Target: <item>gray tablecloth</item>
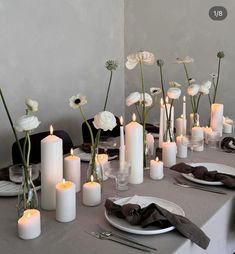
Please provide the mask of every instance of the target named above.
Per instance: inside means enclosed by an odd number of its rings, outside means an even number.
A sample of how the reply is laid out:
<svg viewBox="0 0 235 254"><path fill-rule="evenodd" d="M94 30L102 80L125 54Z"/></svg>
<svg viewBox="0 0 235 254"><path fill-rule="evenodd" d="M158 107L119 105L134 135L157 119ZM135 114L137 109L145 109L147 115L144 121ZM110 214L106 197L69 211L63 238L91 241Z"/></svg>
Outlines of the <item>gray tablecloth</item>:
<svg viewBox="0 0 235 254"><path fill-rule="evenodd" d="M177 204L183 208L187 217L204 231L211 239L208 249L205 251L189 240L185 238L174 230L168 233L151 236L132 235L132 237L145 242L156 247L159 253L168 254L173 253L180 254L197 253L230 254L235 251L235 210L234 191L223 187L215 187L227 192L227 196L193 189L184 189L173 184L174 178L177 173L168 169L164 169L165 176L163 180L156 181L149 179L149 171L145 171L145 178L143 184L135 185L130 185L129 191L120 192L120 195L124 197L133 195L152 196L168 200ZM0 197L0 239L1 253L11 254L18 253L30 254L53 253L62 254L66 253L73 254L84 253L82 254L103 253L123 253L127 254L141 252L112 242L99 240L94 238L84 231L96 230L98 223L114 231L119 231L108 224L104 216L104 203L107 198L115 194L114 185L114 180L111 179L104 182L102 198L102 204L96 207L86 207L82 205L81 193L77 193L77 216L75 221L67 223L60 223L55 220L55 211L45 211L41 210L42 228L42 232L41 236L33 240L24 241L18 238L17 229L16 205L17 201L17 197ZM210 162L221 163L235 167L235 155L222 152L211 149L201 152L195 152L194 157L196 162ZM83 180L85 175L87 164L83 163L82 168Z"/></svg>

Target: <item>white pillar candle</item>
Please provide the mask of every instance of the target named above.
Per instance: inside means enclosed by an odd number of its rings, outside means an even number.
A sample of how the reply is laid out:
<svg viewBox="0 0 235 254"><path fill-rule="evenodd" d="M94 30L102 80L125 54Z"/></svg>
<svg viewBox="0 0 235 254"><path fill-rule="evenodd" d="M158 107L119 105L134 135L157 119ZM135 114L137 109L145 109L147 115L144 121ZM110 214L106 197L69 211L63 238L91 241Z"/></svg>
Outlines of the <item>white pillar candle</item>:
<svg viewBox="0 0 235 254"><path fill-rule="evenodd" d="M41 141L41 208L48 210L54 210L56 207L56 199L55 186L57 183L62 181L63 177L63 154L62 139L54 135L53 134L53 129L51 125L50 130L51 134L49 135Z"/></svg>
<svg viewBox="0 0 235 254"><path fill-rule="evenodd" d="M149 132L146 136L146 141L149 155L152 156L154 155L154 138L152 134L150 133Z"/></svg>
<svg viewBox="0 0 235 254"><path fill-rule="evenodd" d="M187 146L183 144L183 139L186 138L182 135L176 137L177 154L176 156L179 158L187 158Z"/></svg>
<svg viewBox="0 0 235 254"><path fill-rule="evenodd" d="M101 174L102 172L102 176L104 181L108 179L107 175L106 177L103 171L103 168L104 164L108 162L108 155L106 154L96 154L96 163L98 174Z"/></svg>
<svg viewBox="0 0 235 254"><path fill-rule="evenodd" d="M99 183L93 181L93 176L91 176L91 181L84 184L83 187L83 204L87 206L95 206L101 203L101 187Z"/></svg>
<svg viewBox="0 0 235 254"><path fill-rule="evenodd" d="M183 135L184 129L184 121L182 117L180 117L176 119L176 136L178 136Z"/></svg>
<svg viewBox="0 0 235 254"><path fill-rule="evenodd" d="M158 160L160 159L157 156L156 160L150 160L150 177L155 180L159 180L163 178L164 177L163 168L163 162Z"/></svg>
<svg viewBox="0 0 235 254"><path fill-rule="evenodd" d="M208 134L212 132L212 129L210 127L206 126L207 127L203 128L204 136L205 143L208 144Z"/></svg>
<svg viewBox="0 0 235 254"><path fill-rule="evenodd" d="M76 188L76 192L79 192L81 189L81 162L79 157L74 155L73 150L72 148L70 154L70 155L65 157L64 160L64 178L69 181L71 181L75 184Z"/></svg>
<svg viewBox="0 0 235 254"><path fill-rule="evenodd" d="M183 131L182 135L186 135L187 131L187 126L186 111L186 98L187 97L183 96L183 112L182 116L183 120Z"/></svg>
<svg viewBox="0 0 235 254"><path fill-rule="evenodd" d="M74 220L76 217L76 190L75 185L74 183L70 181L65 181L63 178L63 181L59 183L56 184L56 220L62 222L68 222Z"/></svg>
<svg viewBox="0 0 235 254"><path fill-rule="evenodd" d="M204 139L204 135L203 128L198 126L196 126L192 128L192 134L191 132L192 137L197 137L203 139ZM203 151L204 149L204 144L201 144L203 145L194 148L194 151Z"/></svg>
<svg viewBox="0 0 235 254"><path fill-rule="evenodd" d="M224 122L223 125L223 132L227 134L233 133L232 132L232 124L231 124Z"/></svg>
<svg viewBox="0 0 235 254"><path fill-rule="evenodd" d="M164 113L165 109L164 111L163 99L161 97L160 104L160 118L159 133L159 148L162 148L163 137L164 133Z"/></svg>
<svg viewBox="0 0 235 254"><path fill-rule="evenodd" d="M217 131L221 134L219 135L222 136L223 124L223 108L224 108L223 104L216 104L216 103L211 105L211 117L210 121L211 125L210 127L211 127L213 131Z"/></svg>
<svg viewBox="0 0 235 254"><path fill-rule="evenodd" d="M128 124L125 128L126 140L126 159L131 165L131 169L129 177L129 183L134 184L139 184L143 182L143 126L136 122L136 117L134 113L133 116L133 121Z"/></svg>
<svg viewBox="0 0 235 254"><path fill-rule="evenodd" d="M170 167L174 165L175 163L176 165L176 143L174 142L163 142L162 151L162 155L163 163L164 167Z"/></svg>
<svg viewBox="0 0 235 254"><path fill-rule="evenodd" d="M125 160L125 148L124 133L123 122L123 118L121 115L120 120L120 140L119 155L120 168L124 168L123 167Z"/></svg>
<svg viewBox="0 0 235 254"><path fill-rule="evenodd" d="M26 240L33 239L37 237L41 234L41 225L40 212L36 209L28 209L24 211L23 215L18 221L18 233L19 237Z"/></svg>

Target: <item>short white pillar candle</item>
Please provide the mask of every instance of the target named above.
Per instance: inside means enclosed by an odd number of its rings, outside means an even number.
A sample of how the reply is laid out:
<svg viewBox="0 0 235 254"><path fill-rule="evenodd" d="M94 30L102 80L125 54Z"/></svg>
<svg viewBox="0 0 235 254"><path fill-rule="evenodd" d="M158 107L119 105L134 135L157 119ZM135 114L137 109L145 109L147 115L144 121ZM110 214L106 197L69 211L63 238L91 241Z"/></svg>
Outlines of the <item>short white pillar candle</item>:
<svg viewBox="0 0 235 254"><path fill-rule="evenodd" d="M175 163L176 165L176 143L174 142L163 142L162 147L162 155L163 163L164 167L170 167L174 165Z"/></svg>
<svg viewBox="0 0 235 254"><path fill-rule="evenodd" d="M40 212L36 209L28 209L24 211L23 215L18 221L18 233L19 237L25 240L33 239L37 237L41 234L41 225Z"/></svg>
<svg viewBox="0 0 235 254"><path fill-rule="evenodd" d="M160 159L157 156L156 160L150 160L150 177L155 180L159 180L163 178L164 177L163 168L163 162L158 160Z"/></svg>
<svg viewBox="0 0 235 254"><path fill-rule="evenodd" d="M81 189L81 162L79 157L74 155L73 153L73 149L71 149L70 155L65 157L64 160L64 173L63 175L66 180L71 181L75 184L76 188L76 192L79 192Z"/></svg>
<svg viewBox="0 0 235 254"><path fill-rule="evenodd" d="M208 137L209 133L213 132L211 131L213 130L209 127L207 125L204 129L203 127L204 137L205 143L208 144Z"/></svg>
<svg viewBox="0 0 235 254"><path fill-rule="evenodd" d="M95 206L101 203L101 187L99 183L93 181L93 174L91 177L91 181L84 184L83 187L83 204L87 206Z"/></svg>
<svg viewBox="0 0 235 254"><path fill-rule="evenodd" d="M176 156L179 158L187 158L187 145L185 145L184 146L183 141L185 137L182 135L176 137L177 154Z"/></svg>
<svg viewBox="0 0 235 254"><path fill-rule="evenodd" d="M180 117L176 119L176 136L181 136L179 135L183 134L184 130L184 119L181 117Z"/></svg>
<svg viewBox="0 0 235 254"><path fill-rule="evenodd" d="M62 222L68 222L74 220L76 217L76 196L75 185L73 182L69 181L65 181L65 179L63 179L63 181L57 184L56 185L56 220Z"/></svg>
<svg viewBox="0 0 235 254"><path fill-rule="evenodd" d="M231 124L224 122L223 125L223 132L227 134L233 133L232 132L232 126L233 128L232 124Z"/></svg>
<svg viewBox="0 0 235 254"><path fill-rule="evenodd" d="M192 128L192 134L191 132L192 137L195 137L199 138L204 139L204 135L203 128L198 126L196 126ZM203 151L204 149L204 144L200 145L202 146L196 147L195 146L194 151Z"/></svg>
<svg viewBox="0 0 235 254"><path fill-rule="evenodd" d="M223 117L224 105L222 104L215 103L211 105L211 122L210 120L211 126L209 127L211 127L213 131L217 131L221 134L219 135L222 136L223 124Z"/></svg>

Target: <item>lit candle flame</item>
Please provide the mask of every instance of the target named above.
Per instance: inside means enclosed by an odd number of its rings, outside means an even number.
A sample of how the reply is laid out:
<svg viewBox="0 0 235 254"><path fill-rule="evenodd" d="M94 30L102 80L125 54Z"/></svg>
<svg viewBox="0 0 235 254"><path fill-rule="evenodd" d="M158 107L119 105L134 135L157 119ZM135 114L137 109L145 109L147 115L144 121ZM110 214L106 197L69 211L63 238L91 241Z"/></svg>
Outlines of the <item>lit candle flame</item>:
<svg viewBox="0 0 235 254"><path fill-rule="evenodd" d="M66 181L66 180L63 178L62 183L64 186Z"/></svg>
<svg viewBox="0 0 235 254"><path fill-rule="evenodd" d="M120 125L123 125L123 118L124 117L120 116Z"/></svg>
<svg viewBox="0 0 235 254"><path fill-rule="evenodd" d="M31 213L29 211L26 216L27 218L31 217Z"/></svg>
<svg viewBox="0 0 235 254"><path fill-rule="evenodd" d="M53 135L53 127L54 126L50 125L50 135Z"/></svg>
<svg viewBox="0 0 235 254"><path fill-rule="evenodd" d="M91 182L92 184L94 180L94 179L93 175L92 174L90 178Z"/></svg>
<svg viewBox="0 0 235 254"><path fill-rule="evenodd" d="M183 96L183 102L186 102L186 98L187 97Z"/></svg>
<svg viewBox="0 0 235 254"><path fill-rule="evenodd" d="M133 121L136 121L136 115L137 114L133 113L132 118Z"/></svg>
<svg viewBox="0 0 235 254"><path fill-rule="evenodd" d="M159 158L157 156L156 159L157 163L159 160Z"/></svg>
<svg viewBox="0 0 235 254"><path fill-rule="evenodd" d="M74 154L74 151L72 147L70 151L71 156L75 155Z"/></svg>

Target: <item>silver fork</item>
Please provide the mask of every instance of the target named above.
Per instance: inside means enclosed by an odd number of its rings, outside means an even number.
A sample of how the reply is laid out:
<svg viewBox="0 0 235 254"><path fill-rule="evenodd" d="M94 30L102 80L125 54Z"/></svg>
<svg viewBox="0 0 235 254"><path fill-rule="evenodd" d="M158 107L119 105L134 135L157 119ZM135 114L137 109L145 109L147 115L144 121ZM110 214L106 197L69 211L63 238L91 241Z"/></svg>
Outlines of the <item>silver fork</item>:
<svg viewBox="0 0 235 254"><path fill-rule="evenodd" d="M113 236L118 238L121 239L126 240L133 243L138 245L141 246L148 248L152 250L157 250L156 248L145 244L141 242L136 240L136 239L131 238L119 233L114 233L103 228L102 226L98 225L97 225L99 228L99 232L103 235L107 237Z"/></svg>
<svg viewBox="0 0 235 254"><path fill-rule="evenodd" d="M196 185L187 183L180 180L176 178L175 177L176 182L174 182L174 184L182 187L188 188L192 188L201 190L215 193L220 194L226 195L228 193L219 190L206 187Z"/></svg>
<svg viewBox="0 0 235 254"><path fill-rule="evenodd" d="M151 250L137 245L126 240L119 239L112 236L107 237L107 236L100 234L102 233L96 232L89 232L85 231L85 232L94 237L101 240L108 240L119 243L126 246L136 249L146 252L150 252Z"/></svg>

